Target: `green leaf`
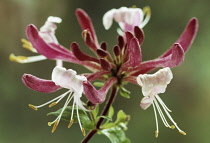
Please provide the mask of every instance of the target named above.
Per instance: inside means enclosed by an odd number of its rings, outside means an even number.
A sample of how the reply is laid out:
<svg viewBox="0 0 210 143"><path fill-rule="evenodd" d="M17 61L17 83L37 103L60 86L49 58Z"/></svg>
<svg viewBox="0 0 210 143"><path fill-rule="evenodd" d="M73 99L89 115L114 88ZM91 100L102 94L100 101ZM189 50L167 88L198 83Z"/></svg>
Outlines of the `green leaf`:
<svg viewBox="0 0 210 143"><path fill-rule="evenodd" d="M90 130L95 128L93 121L92 123L85 111L81 109L78 109L79 115L79 117L81 121L82 125L84 129ZM67 106L67 107L64 111L62 115L61 119L69 122L71 118L72 108L71 106ZM57 111L48 113L47 115L53 115L57 117L57 115L58 117L60 113L62 109L62 108L58 110ZM76 114L76 110L74 107L73 119L75 124L76 123L78 122L77 112Z"/></svg>
<svg viewBox="0 0 210 143"><path fill-rule="evenodd" d="M121 128L122 127L112 127L114 128L105 129L100 132L102 134L108 137L111 142L112 143L130 143L130 141L126 136L124 132Z"/></svg>
<svg viewBox="0 0 210 143"><path fill-rule="evenodd" d="M102 82L94 82L93 85L99 87L101 87L105 84Z"/></svg>
<svg viewBox="0 0 210 143"><path fill-rule="evenodd" d="M99 111L99 105L97 105L97 107L92 111L91 111L93 115L93 118L96 119Z"/></svg>
<svg viewBox="0 0 210 143"><path fill-rule="evenodd" d="M123 127L124 130L127 130L127 124L130 119L130 116L125 114L121 109L119 112L118 110L117 116L117 120L116 118L115 124L120 126Z"/></svg>
<svg viewBox="0 0 210 143"><path fill-rule="evenodd" d="M110 106L108 113L108 117L112 118L114 114L114 110L113 106Z"/></svg>
<svg viewBox="0 0 210 143"><path fill-rule="evenodd" d="M123 87L120 87L120 92L121 96L122 96L126 98L130 98L130 91L129 91Z"/></svg>
<svg viewBox="0 0 210 143"><path fill-rule="evenodd" d="M98 118L103 118L109 120L107 121L112 121L112 118L111 118L107 116L99 116L96 118L100 119Z"/></svg>

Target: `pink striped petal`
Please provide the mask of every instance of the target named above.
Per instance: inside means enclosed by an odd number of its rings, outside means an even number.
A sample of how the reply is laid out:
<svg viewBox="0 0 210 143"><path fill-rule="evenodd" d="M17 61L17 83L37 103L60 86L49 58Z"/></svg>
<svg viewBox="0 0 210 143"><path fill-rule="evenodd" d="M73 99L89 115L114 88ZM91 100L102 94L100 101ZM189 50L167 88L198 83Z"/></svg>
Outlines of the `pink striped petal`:
<svg viewBox="0 0 210 143"><path fill-rule="evenodd" d="M149 61L147 61L139 65L139 66L132 70L135 72L131 75L133 76L137 76L137 75L146 73L158 67L168 67L172 68L180 65L184 60L184 51L181 46L181 45L177 43L173 45L172 49L172 53L166 57L164 57L157 59Z"/></svg>
<svg viewBox="0 0 210 143"><path fill-rule="evenodd" d="M63 47L59 45L53 43L49 44L46 43L40 36L37 29L34 25L29 25L27 28L27 35L29 40L32 44L35 49L42 55L43 55L49 59L54 59L52 60L59 59L66 61L77 63L79 63L79 61L75 58L71 52L67 50Z"/></svg>
<svg viewBox="0 0 210 143"><path fill-rule="evenodd" d="M84 88L84 92L86 96L93 104L97 104L102 103L105 101L106 95L111 86L117 81L117 79L113 77L114 78L111 78L107 80L102 88L98 90L96 90L94 86L88 81L84 81L83 84Z"/></svg>
<svg viewBox="0 0 210 143"><path fill-rule="evenodd" d="M188 48L189 49L193 42L198 30L198 20L196 18L192 18L188 23L185 29L179 38L176 42L177 43L179 43L182 47L185 53L186 51L187 53ZM172 50L173 47L171 47L168 51L164 53L161 57L165 57L171 54Z"/></svg>
<svg viewBox="0 0 210 143"><path fill-rule="evenodd" d="M78 8L76 11L76 15L79 23L83 31L84 30L90 30L91 35L93 39L96 43L98 43L97 40L97 36L96 36L94 28L92 22L91 18L90 18L84 10Z"/></svg>
<svg viewBox="0 0 210 143"><path fill-rule="evenodd" d="M33 90L41 92L48 93L54 92L60 89L62 87L55 85L55 83L53 81L49 80L41 79L32 75L28 74L24 74L22 77L22 80L25 85L29 88Z"/></svg>

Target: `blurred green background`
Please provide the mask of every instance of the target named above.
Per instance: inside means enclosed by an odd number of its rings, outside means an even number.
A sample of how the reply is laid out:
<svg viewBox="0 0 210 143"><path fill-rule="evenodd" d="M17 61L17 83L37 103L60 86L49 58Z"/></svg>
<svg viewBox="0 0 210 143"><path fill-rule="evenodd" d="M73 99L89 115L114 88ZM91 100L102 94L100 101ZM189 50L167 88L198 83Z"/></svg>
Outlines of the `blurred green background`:
<svg viewBox="0 0 210 143"><path fill-rule="evenodd" d="M197 0L103 0L0 0L0 89L0 143L44 143L49 142L54 143L58 142L63 143L77 143L81 141L83 137L80 131L78 124L74 124L69 130L67 127L67 122L61 121L55 133L51 134L51 127L46 126L48 121L52 121L54 117L46 116L47 113L58 109L61 105L50 109L46 108L42 108L38 111L34 111L27 107L28 103L38 105L60 94L59 92L48 94L39 93L26 88L21 81L21 77L23 73L30 73L42 78L50 79L52 70L55 64L55 61L46 61L29 64L20 64L8 61L8 57L10 53L27 56L34 55L21 47L20 38L26 38L25 31L26 26L32 23L39 27L43 25L48 16L59 16L64 20L58 27L56 35L60 43L68 48L71 42L76 41L80 44L83 50L90 53L84 45L81 36L81 30L74 14L76 8L82 8L89 14L93 22L100 42L105 40L111 48L117 41L116 22L110 30L106 31L102 24L102 17L104 13L112 8L118 8L122 6L130 7L134 5L141 8L145 6L150 6L152 11L152 16L150 21L144 29L146 37L142 47L143 57L144 61L158 57L172 45L177 39L184 29L188 21L192 17L197 17L199 21L199 29L198 34L191 48L188 52L182 65L173 69L174 78L168 87L166 93L161 95L162 99L173 111L171 115L178 124L187 134L187 136L180 135L177 130L172 130L165 128L161 121L159 123L160 131L159 138L154 138L155 125L155 121L152 107L144 111L138 106L142 97L141 88L135 85L130 84L126 87L132 91L131 99L125 99L119 95L114 105L116 111L122 109L127 113L131 115L131 120L128 125L129 129L126 133L133 143L209 143L210 127L209 128L210 119L210 115L209 111L210 107L210 74L210 67L209 63L210 57L210 31L209 4L209 0L195 1ZM109 143L108 139L101 135L96 135L89 143ZM79 73L88 71L72 64L65 63L66 67L75 69Z"/></svg>

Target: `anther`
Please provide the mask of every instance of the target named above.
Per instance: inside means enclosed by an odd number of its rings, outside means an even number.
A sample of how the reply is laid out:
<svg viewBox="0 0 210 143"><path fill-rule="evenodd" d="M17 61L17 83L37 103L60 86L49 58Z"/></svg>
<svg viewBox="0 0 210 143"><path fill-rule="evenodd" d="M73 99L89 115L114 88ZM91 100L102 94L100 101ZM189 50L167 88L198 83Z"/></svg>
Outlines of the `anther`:
<svg viewBox="0 0 210 143"><path fill-rule="evenodd" d="M156 129L155 133L155 137L158 138L158 131Z"/></svg>
<svg viewBox="0 0 210 143"><path fill-rule="evenodd" d="M53 124L50 122L48 122L48 126L51 126Z"/></svg>
<svg viewBox="0 0 210 143"><path fill-rule="evenodd" d="M52 130L52 132L53 134L56 129L58 125L59 121L57 120L54 124Z"/></svg>
<svg viewBox="0 0 210 143"><path fill-rule="evenodd" d="M54 102L49 105L50 108L56 105L57 103L58 102Z"/></svg>
<svg viewBox="0 0 210 143"><path fill-rule="evenodd" d="M68 127L69 129L72 125L74 121L74 119L70 120L70 121L68 125Z"/></svg>
<svg viewBox="0 0 210 143"><path fill-rule="evenodd" d="M83 135L86 136L86 133L84 128L81 129Z"/></svg>
<svg viewBox="0 0 210 143"><path fill-rule="evenodd" d="M86 39L86 36L89 30L84 30L83 29L82 34L83 39Z"/></svg>
<svg viewBox="0 0 210 143"><path fill-rule="evenodd" d="M185 132L180 130L179 133L183 134L181 135L186 135L186 133Z"/></svg>
<svg viewBox="0 0 210 143"><path fill-rule="evenodd" d="M34 110L38 110L38 108L31 104L27 105Z"/></svg>
<svg viewBox="0 0 210 143"><path fill-rule="evenodd" d="M175 127L176 126L172 125L168 128L175 129Z"/></svg>

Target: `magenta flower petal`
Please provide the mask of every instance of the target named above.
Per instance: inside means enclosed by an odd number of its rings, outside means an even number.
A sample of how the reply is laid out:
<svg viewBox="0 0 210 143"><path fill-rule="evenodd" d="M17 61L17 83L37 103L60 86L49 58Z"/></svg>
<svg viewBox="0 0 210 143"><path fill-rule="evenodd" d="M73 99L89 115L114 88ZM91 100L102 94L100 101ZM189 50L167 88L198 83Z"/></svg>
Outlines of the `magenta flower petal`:
<svg viewBox="0 0 210 143"><path fill-rule="evenodd" d="M99 60L96 58L88 55L81 51L77 43L76 44L75 42L71 44L71 49L76 58L81 61L92 61L98 63L99 63Z"/></svg>
<svg viewBox="0 0 210 143"><path fill-rule="evenodd" d="M179 38L176 42L177 43L179 43L182 47L184 51L184 52L188 52L187 51L193 42L198 30L198 20L196 18L192 18L188 23L185 29ZM168 51L164 53L161 57L165 57L171 54L172 50L173 47L171 47Z"/></svg>
<svg viewBox="0 0 210 143"><path fill-rule="evenodd" d="M100 63L103 70L110 71L111 70L111 66L109 62L102 58L101 60L100 58Z"/></svg>
<svg viewBox="0 0 210 143"><path fill-rule="evenodd" d="M96 90L94 86L88 81L84 81L83 84L84 88L84 92L86 96L93 104L97 104L102 103L105 101L106 95L111 86L117 81L117 79L113 77L114 78L111 78L107 80L102 88L98 90Z"/></svg>
<svg viewBox="0 0 210 143"><path fill-rule="evenodd" d="M152 70L158 67L168 67L172 68L177 66L181 64L184 60L184 51L180 44L177 43L173 45L172 49L172 53L166 57L159 58L154 60L144 62L134 69L133 68L134 73L130 75L136 75L136 76L140 74L143 74Z"/></svg>
<svg viewBox="0 0 210 143"><path fill-rule="evenodd" d="M135 36L139 41L140 44L142 44L144 39L144 33L142 29L137 26L135 26L134 29Z"/></svg>
<svg viewBox="0 0 210 143"><path fill-rule="evenodd" d="M28 74L24 74L22 77L22 80L25 85L29 88L33 90L41 92L48 93L54 92L60 89L62 87L55 85L55 83L53 81L49 80L41 79L32 75Z"/></svg>
<svg viewBox="0 0 210 143"><path fill-rule="evenodd" d="M77 9L76 11L76 15L79 23L83 31L84 30L90 30L91 35L94 41L98 43L97 40L97 39L94 28L92 22L91 18L89 17L85 11L81 9Z"/></svg>
<svg viewBox="0 0 210 143"><path fill-rule="evenodd" d="M74 57L72 53L61 46L53 43L49 44L46 43L40 36L37 29L34 25L29 25L27 28L27 35L29 40L32 44L35 49L42 55L43 55L49 59L60 59L66 61L75 62L73 63L78 63L79 61Z"/></svg>

